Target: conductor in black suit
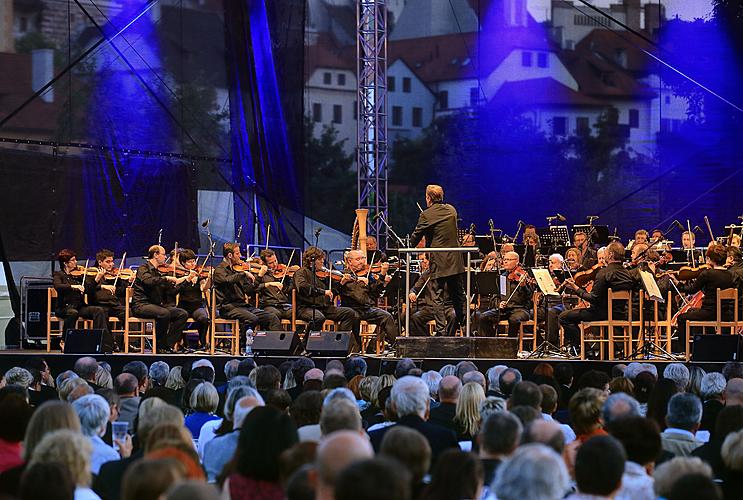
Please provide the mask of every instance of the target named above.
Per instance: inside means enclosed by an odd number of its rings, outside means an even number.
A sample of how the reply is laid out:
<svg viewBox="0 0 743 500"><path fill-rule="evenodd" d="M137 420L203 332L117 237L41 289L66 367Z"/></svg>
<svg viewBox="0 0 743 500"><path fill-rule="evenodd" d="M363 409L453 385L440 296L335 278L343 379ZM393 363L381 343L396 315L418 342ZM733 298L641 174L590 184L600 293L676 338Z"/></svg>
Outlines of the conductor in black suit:
<svg viewBox="0 0 743 500"><path fill-rule="evenodd" d="M464 268L462 256L456 252L430 252L429 260L431 273L430 278L436 282L436 288L437 292L434 296L434 316L437 336L447 335L447 328L446 307L444 297L444 290L448 290L455 312L458 325L463 325L466 320L466 300L464 286ZM444 194L441 186L435 185L427 185L425 195L427 208L420 215L416 227L411 236L411 245L415 247L425 236L427 248L450 248L459 246L457 228L457 213L455 208L451 205L443 203Z"/></svg>

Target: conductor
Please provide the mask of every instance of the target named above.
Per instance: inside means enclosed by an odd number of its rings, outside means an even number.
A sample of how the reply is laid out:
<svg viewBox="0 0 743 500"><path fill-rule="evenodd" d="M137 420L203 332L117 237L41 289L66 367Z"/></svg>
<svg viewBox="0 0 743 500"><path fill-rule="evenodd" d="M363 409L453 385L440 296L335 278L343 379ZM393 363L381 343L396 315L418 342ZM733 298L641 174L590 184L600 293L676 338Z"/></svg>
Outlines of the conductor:
<svg viewBox="0 0 743 500"><path fill-rule="evenodd" d="M464 267L462 257L458 252L430 252L429 260L431 273L430 278L436 282L436 292L433 297L433 309L437 336L443 336L447 334L447 323L445 299L445 290L447 290L453 304L458 325L463 325L466 321L466 300L464 286ZM425 195L427 208L420 215L416 226L411 236L411 245L416 246L424 237L429 248L450 248L459 246L457 228L457 213L455 208L451 205L443 203L444 193L442 187L437 185L427 185Z"/></svg>

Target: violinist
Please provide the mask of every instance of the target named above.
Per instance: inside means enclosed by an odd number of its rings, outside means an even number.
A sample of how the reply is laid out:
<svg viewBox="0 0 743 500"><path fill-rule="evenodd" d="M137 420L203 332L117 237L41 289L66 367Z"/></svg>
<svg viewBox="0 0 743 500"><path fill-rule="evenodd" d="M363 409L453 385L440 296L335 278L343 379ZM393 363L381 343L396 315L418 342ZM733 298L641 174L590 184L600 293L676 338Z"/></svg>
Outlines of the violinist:
<svg viewBox="0 0 743 500"><path fill-rule="evenodd" d="M276 315L251 305L246 298L253 298L259 285L258 281L268 270L266 266L257 266L256 276L250 270L240 267L246 265L241 259L240 245L227 241L223 246L223 261L214 269L213 282L215 289L216 303L221 317L229 319L237 319L244 334L250 328L259 326L264 329L275 331L281 330L281 321Z"/></svg>
<svg viewBox="0 0 743 500"><path fill-rule="evenodd" d="M637 244L643 244L647 245L648 241L648 232L644 229L640 229L635 232L634 240L629 241L626 249L632 251Z"/></svg>
<svg viewBox="0 0 743 500"><path fill-rule="evenodd" d="M556 346L559 342L559 315L567 309L574 308L578 301L564 292L557 300L546 297L547 303L546 319L545 323L546 327L547 340ZM580 261L580 253L577 248L571 247L566 251L565 258L559 254L554 254L549 257L549 270L562 273L563 281L581 270Z"/></svg>
<svg viewBox="0 0 743 500"><path fill-rule="evenodd" d="M427 323L435 319L434 314L434 298L436 282L430 279L430 272L427 254L423 253L419 255L421 273L420 276L410 291L409 297L411 305L410 327L411 331L410 336L429 336ZM445 293L445 298L447 325L447 331L449 336L454 336L456 327L454 309ZM490 262L495 262L494 257ZM495 256L494 252L490 253Z"/></svg>
<svg viewBox="0 0 743 500"><path fill-rule="evenodd" d="M131 274L129 278L116 280L110 279L113 275L114 269L114 255L112 251L107 249L103 249L96 253L96 263L98 271L95 275L88 275L86 278L86 288L90 291L88 296L92 305L98 306L104 309L107 319L110 317L115 317L123 324L125 320L126 310L125 306L123 302L125 297L127 287L134 279L134 274Z"/></svg>
<svg viewBox="0 0 743 500"><path fill-rule="evenodd" d="M367 252L367 261L371 263L371 264L387 262L387 257L385 253L379 250L377 241L376 237L372 236L367 236L366 244Z"/></svg>
<svg viewBox="0 0 743 500"><path fill-rule="evenodd" d="M539 252L540 242L535 226L531 224L526 224L524 230L523 238L524 250L523 265L528 268L533 267L536 265L537 256Z"/></svg>
<svg viewBox="0 0 743 500"><path fill-rule="evenodd" d="M175 344L182 337L188 314L184 309L167 304L166 291L184 282L186 277L165 276L158 270L158 266L164 266L166 261L166 251L161 245L152 245L148 250L148 260L138 268L132 287L134 293L131 305L133 314L137 317L155 319L157 339L159 346L158 353L173 353Z"/></svg>
<svg viewBox="0 0 743 500"><path fill-rule="evenodd" d="M486 336L495 336L498 323L503 318L508 321L508 334L512 336L518 334L520 323L531 319L532 301L534 286L528 276L528 272L519 265L519 255L515 252L507 252L503 260L503 273L506 277L506 289L500 291L501 297L491 299L490 309L482 313L479 320L480 334Z"/></svg>
<svg viewBox="0 0 743 500"><path fill-rule="evenodd" d="M185 310L191 318L195 321L199 336L199 348L203 349L207 348L207 335L210 323L209 313L204 300L204 294L211 286L211 278L208 276L201 276L197 269L197 259L195 253L189 249L182 249L176 257L186 274L185 280L173 289L178 297L178 307Z"/></svg>
<svg viewBox="0 0 743 500"><path fill-rule="evenodd" d="M265 311L275 315L280 319L292 320L292 305L289 296L292 285L292 277L286 276L277 278L274 273L278 274L280 267L277 256L273 250L269 249L264 249L260 254L261 260L265 263L267 270L264 275L257 278L257 291L259 295L259 306Z"/></svg>
<svg viewBox="0 0 743 500"><path fill-rule="evenodd" d="M56 315L63 319L62 345L68 330L75 328L79 317L92 320L93 328L107 330L107 317L105 311L102 307L86 304L84 299L86 291L90 291L83 285L85 276L82 266L78 267L75 253L68 249L61 249L56 257L62 269L53 273L53 286L58 295L56 309Z"/></svg>
<svg viewBox="0 0 743 500"><path fill-rule="evenodd" d="M726 267L731 274L738 290L739 302L739 318L743 317L743 254L739 247L729 246L727 249L727 254Z"/></svg>
<svg viewBox="0 0 743 500"><path fill-rule="evenodd" d="M618 240L607 245L605 253L606 265L597 271L591 292L578 287L572 279L566 280L566 287L574 294L585 300L591 305L587 308L578 308L565 311L559 315L559 323L563 326L566 344L579 348L580 333L578 325L582 322L605 320L608 316L608 290L618 291L635 290L639 285L635 272L624 268L623 263L625 248ZM620 317L625 314L624 309L617 307L615 314Z"/></svg>
<svg viewBox="0 0 743 500"><path fill-rule="evenodd" d="M391 280L391 276L386 274L387 264L381 265L381 274L371 273L366 260L366 255L360 250L350 250L346 256L347 273L341 279L339 292L342 306L351 308L356 314L359 320L363 320L376 325L390 345L393 345L397 334L397 330L392 314L375 306L387 283ZM358 337L357 342L361 345Z"/></svg>
<svg viewBox="0 0 743 500"><path fill-rule="evenodd" d="M548 267L549 271L562 271L564 264L564 257L558 253L554 253L549 256L548 261Z"/></svg>
<svg viewBox="0 0 743 500"><path fill-rule="evenodd" d="M700 308L692 309L678 316L678 343L673 347L676 352L684 351L686 338L686 322L690 320L704 321L716 319L717 312L716 297L716 289L736 288L736 284L732 273L724 267L727 259L727 250L723 245L713 244L706 250L706 264L710 267L701 271L695 279L682 283L673 278L681 292L692 294L701 291L705 294ZM731 319L732 315L732 308L723 301L723 321Z"/></svg>
<svg viewBox="0 0 743 500"><path fill-rule="evenodd" d="M328 278L319 278L316 273L324 271L325 253L319 248L312 246L307 248L303 254L302 267L294 273L294 284L297 291L297 299L298 303L297 318L308 323L308 329L317 331L322 328L323 323L326 319L336 322L340 331L352 331L355 338L359 336L359 319L353 309L341 306L335 306L333 302L334 296L333 287L328 285Z"/></svg>
<svg viewBox="0 0 743 500"><path fill-rule="evenodd" d="M580 266L587 269L593 266L597 262L596 251L591 246L590 241L586 233L582 231L578 231L574 233L574 246L578 249L580 257L579 260Z"/></svg>

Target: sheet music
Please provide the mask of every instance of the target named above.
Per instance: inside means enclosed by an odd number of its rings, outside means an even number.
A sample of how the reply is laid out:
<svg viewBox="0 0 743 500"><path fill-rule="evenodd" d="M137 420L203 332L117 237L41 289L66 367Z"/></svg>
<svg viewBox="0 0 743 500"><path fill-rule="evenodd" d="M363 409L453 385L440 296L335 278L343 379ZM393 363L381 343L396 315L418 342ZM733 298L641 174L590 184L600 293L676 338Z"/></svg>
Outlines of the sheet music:
<svg viewBox="0 0 743 500"><path fill-rule="evenodd" d="M555 296L559 296L555 286L554 281L551 276L548 269L538 268L534 268L531 270L536 280L536 282L541 292L546 295Z"/></svg>
<svg viewBox="0 0 743 500"><path fill-rule="evenodd" d="M500 294L505 297L507 290L507 275L503 274L502 273L499 277L500 281L499 282L500 290Z"/></svg>
<svg viewBox="0 0 743 500"><path fill-rule="evenodd" d="M649 271L640 270L640 276L642 280L645 290L648 294L651 300L657 301L662 303L666 302L665 301L654 277Z"/></svg>

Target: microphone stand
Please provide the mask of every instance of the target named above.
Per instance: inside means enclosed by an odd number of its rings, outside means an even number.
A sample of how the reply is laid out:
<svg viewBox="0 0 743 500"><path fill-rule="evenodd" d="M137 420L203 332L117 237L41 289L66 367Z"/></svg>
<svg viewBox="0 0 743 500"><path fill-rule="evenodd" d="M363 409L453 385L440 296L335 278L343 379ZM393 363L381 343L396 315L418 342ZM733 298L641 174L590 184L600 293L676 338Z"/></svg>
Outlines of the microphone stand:
<svg viewBox="0 0 743 500"><path fill-rule="evenodd" d="M382 222L389 232L396 240L400 246L404 248L405 243L401 237L394 231L391 225L387 222L383 212L379 212L378 219Z"/></svg>
<svg viewBox="0 0 743 500"><path fill-rule="evenodd" d="M407 248L409 247L409 235L406 235L406 240L404 241L393 229L391 225L387 222L383 212L380 212L377 217L381 221L388 231L395 239L400 247ZM394 315L398 318L397 324L398 328L398 335L401 336L403 332L402 327L401 315L399 312ZM397 296L397 300L396 302L398 308L401 301L401 288L398 283L396 287ZM406 310L406 314L410 314L410 312ZM403 262L399 260L398 262Z"/></svg>

